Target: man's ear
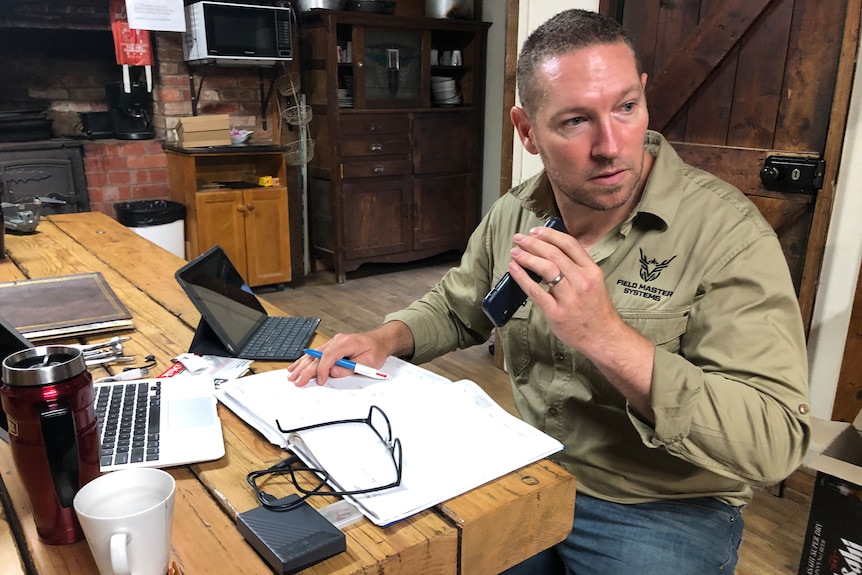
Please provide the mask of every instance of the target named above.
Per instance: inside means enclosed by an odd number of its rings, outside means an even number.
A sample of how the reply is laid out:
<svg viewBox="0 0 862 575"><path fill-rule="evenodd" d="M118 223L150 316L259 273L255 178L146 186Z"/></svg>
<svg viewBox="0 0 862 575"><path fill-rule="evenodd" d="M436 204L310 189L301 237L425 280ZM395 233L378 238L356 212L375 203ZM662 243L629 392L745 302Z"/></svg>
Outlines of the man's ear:
<svg viewBox="0 0 862 575"><path fill-rule="evenodd" d="M516 130L524 148L531 154L538 154L538 150L532 138L532 126L525 110L517 106L513 106L510 112L510 116L512 123Z"/></svg>

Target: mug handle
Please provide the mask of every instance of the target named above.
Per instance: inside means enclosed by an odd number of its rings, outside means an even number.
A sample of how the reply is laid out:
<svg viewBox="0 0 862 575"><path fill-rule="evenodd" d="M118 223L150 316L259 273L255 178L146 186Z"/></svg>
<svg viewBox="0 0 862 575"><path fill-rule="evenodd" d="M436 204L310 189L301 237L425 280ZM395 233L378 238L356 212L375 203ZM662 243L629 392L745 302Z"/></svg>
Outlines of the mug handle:
<svg viewBox="0 0 862 575"><path fill-rule="evenodd" d="M113 572L117 575L131 575L130 569L128 564L127 547L130 540L129 534L125 532L117 532L112 535L110 541L110 555Z"/></svg>

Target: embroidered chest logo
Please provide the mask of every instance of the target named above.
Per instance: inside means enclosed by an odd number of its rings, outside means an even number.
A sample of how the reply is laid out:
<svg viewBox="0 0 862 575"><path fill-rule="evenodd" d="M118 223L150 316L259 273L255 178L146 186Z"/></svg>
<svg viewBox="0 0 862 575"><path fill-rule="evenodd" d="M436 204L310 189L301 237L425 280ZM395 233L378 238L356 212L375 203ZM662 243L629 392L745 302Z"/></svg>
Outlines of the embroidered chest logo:
<svg viewBox="0 0 862 575"><path fill-rule="evenodd" d="M676 256L671 257L670 259L659 262L655 259L649 259L649 261L640 248L640 277L646 282L650 282L656 280L664 269L674 260Z"/></svg>
<svg viewBox="0 0 862 575"><path fill-rule="evenodd" d="M649 299L660 302L664 299L672 296L674 292L656 287L648 284L658 279L662 273L671 263L676 258L676 254L669 259L660 262L654 258L648 258L641 248L640 252L639 265L640 263L639 276L643 283L635 281L630 281L622 279L618 279L616 283L624 288L622 293Z"/></svg>

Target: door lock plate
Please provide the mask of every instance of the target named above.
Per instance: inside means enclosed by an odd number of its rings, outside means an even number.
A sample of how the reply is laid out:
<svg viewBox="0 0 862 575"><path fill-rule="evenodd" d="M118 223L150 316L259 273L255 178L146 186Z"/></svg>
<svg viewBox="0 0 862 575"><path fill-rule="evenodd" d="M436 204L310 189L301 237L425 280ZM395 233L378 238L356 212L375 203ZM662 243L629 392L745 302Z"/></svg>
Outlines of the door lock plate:
<svg viewBox="0 0 862 575"><path fill-rule="evenodd" d="M773 155L766 158L764 165L760 172L761 181L766 189L774 191L813 194L818 190L822 188L825 169L825 163L822 159L814 157Z"/></svg>

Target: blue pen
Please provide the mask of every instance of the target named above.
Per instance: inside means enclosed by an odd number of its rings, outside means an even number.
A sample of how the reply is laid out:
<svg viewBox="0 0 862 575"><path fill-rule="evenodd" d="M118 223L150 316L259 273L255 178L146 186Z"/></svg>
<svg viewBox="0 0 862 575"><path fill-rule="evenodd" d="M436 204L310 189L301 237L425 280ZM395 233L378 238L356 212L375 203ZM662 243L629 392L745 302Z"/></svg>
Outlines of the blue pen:
<svg viewBox="0 0 862 575"><path fill-rule="evenodd" d="M383 380L390 379L390 376L371 367L342 358L336 361L335 364L342 367L353 370L355 373L369 377ZM312 357L319 359L322 357L322 352L312 349L305 349L304 353Z"/></svg>

